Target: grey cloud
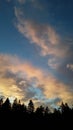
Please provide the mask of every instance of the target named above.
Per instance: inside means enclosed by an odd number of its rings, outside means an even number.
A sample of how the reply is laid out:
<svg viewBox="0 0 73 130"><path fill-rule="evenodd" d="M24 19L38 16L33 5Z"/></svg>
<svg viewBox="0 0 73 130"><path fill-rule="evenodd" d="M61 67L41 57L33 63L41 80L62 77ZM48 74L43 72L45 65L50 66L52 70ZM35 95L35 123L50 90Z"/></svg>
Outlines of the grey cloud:
<svg viewBox="0 0 73 130"><path fill-rule="evenodd" d="M9 70L7 70L4 74L3 78L7 78L8 80L10 78L15 79L16 78L16 74L13 73Z"/></svg>
<svg viewBox="0 0 73 130"><path fill-rule="evenodd" d="M32 91L31 90L27 88L26 90L25 88L25 93L26 91L24 101L26 101L32 99L36 94L36 92Z"/></svg>

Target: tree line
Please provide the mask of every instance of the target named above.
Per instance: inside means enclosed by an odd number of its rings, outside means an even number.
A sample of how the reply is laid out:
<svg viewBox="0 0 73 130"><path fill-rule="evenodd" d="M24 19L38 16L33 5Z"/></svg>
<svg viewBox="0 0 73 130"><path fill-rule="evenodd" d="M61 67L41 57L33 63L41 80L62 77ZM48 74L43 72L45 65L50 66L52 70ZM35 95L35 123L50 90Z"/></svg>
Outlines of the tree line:
<svg viewBox="0 0 73 130"><path fill-rule="evenodd" d="M44 116L48 115L53 114L51 115L55 114L60 115L64 115L69 113L70 114L71 113L72 115L73 111L73 107L68 107L70 106L66 103L63 103L63 101L57 110L55 107L52 113L48 106L46 107L42 106L42 105L36 108L35 107L35 106L32 100L29 100L29 102L27 106L23 103L22 105L21 101L16 98L14 100L12 104L9 99L8 97L4 102L2 97L1 99L0 97L0 112L21 112L31 114L36 114L37 112L38 115L42 114L40 115Z"/></svg>
<svg viewBox="0 0 73 130"><path fill-rule="evenodd" d="M13 122L15 123L17 121L22 124L23 120L26 126L27 121L29 125L29 122L32 122L32 124L35 123L41 124L43 127L43 124L46 124L48 127L48 124L50 128L50 126L52 127L51 123L56 125L53 126L56 127L57 127L57 124L60 124L60 126L66 125L67 127L67 124L73 120L73 106L71 109L67 103L63 103L63 101L58 109L54 109L54 110L52 113L48 106L46 107L42 106L42 105L38 107L35 110L35 106L32 100L30 100L27 106L23 103L23 105L20 100L17 100L17 98L12 102L14 103L10 103L10 101L8 97L4 102L2 98L1 97L0 102L0 113L1 121L2 123L2 119L3 117L3 121L4 123L4 119L10 121L11 119L11 123Z"/></svg>

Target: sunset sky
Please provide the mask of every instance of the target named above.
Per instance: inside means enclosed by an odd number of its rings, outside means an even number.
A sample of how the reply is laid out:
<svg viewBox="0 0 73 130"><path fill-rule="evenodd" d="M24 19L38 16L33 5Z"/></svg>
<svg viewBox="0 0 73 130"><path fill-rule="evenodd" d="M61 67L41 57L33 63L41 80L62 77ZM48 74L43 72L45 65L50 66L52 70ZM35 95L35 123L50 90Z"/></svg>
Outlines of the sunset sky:
<svg viewBox="0 0 73 130"><path fill-rule="evenodd" d="M27 104L27 103L30 99L34 99L33 100L36 105L44 104L42 105L47 105L51 107L55 107L61 103L62 101L65 102L69 103L69 105L73 105L73 0L0 0L0 96L5 98L8 97L12 100L16 97Z"/></svg>

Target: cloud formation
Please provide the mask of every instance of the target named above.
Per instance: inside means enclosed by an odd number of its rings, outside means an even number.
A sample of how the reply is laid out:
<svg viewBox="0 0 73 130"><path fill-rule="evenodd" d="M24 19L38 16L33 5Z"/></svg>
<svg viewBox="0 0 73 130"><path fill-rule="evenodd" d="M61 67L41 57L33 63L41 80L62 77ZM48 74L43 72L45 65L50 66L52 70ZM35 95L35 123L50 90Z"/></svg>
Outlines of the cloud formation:
<svg viewBox="0 0 73 130"><path fill-rule="evenodd" d="M38 0L16 0L14 1L15 7L14 6L15 21L15 25L17 29L24 37L24 39L27 38L28 40L27 44L29 43L31 49L31 43L33 47L33 43L39 50L40 57L43 59L47 59L47 61L48 69L52 71L51 72L53 75L55 72L55 77L51 75L47 70L46 74L43 70L33 66L33 65L28 62L21 61L20 58L12 56L5 55L1 55L0 65L1 64L2 64L1 68L2 68L0 71L2 72L0 77L3 77L1 78L6 79L6 81L4 80L5 83L7 80L8 79L10 83L11 84L15 86L15 90L18 89L17 91L17 95L22 95L22 99L24 99L28 100L29 98L33 98L35 102L40 102L41 99L41 102L49 102L48 98L50 98L53 103L54 99L60 99L59 101L63 100L66 101L70 102L70 99L72 99L72 89L73 83L70 83L72 79L73 75L71 70L73 70L73 43L72 45L73 40L69 37L65 37L63 33L62 35L62 29L60 33L58 31L61 27L59 29L60 24L58 24L58 28L49 22L50 19L47 17L41 17L45 15L46 15L46 11L43 15L42 11L39 10L40 4L47 10L45 0L44 0L45 4L43 4L39 1L38 3ZM50 11L51 7L51 5L50 4L50 8L48 12ZM58 79L54 78L57 77L58 77ZM39 6L35 6L38 5L39 3ZM57 80L60 79L61 81ZM48 18L47 19L47 20L44 19ZM7 64L7 66L4 65ZM55 11L55 6L54 9ZM47 21L48 19L48 23Z"/></svg>
<svg viewBox="0 0 73 130"><path fill-rule="evenodd" d="M51 49L53 45L54 46L58 44L59 42L59 37L56 33L54 29L48 25L40 24L34 22L29 20L29 21L24 19L24 18L21 17L21 15L23 15L19 9L15 8L15 14L17 18L18 21L17 28L19 31L21 33L30 40L31 43L34 43L41 48L41 51L43 55L46 55L55 53L55 51L53 52L54 51L50 51L50 47Z"/></svg>
<svg viewBox="0 0 73 130"><path fill-rule="evenodd" d="M29 40L29 42L34 44L38 47L40 48L40 52L41 56L49 56L48 63L49 66L54 69L58 69L57 68L63 61L65 59L68 57L69 57L70 53L70 48L68 44L64 43L64 41L62 39L53 27L48 24L42 24L38 23L33 20L27 19L25 19L23 11L19 8L15 7L15 14L17 21L16 23L16 27L21 34Z"/></svg>
<svg viewBox="0 0 73 130"><path fill-rule="evenodd" d="M55 99L61 99L57 101L61 101L62 100L70 102L70 101L73 98L71 90L72 90L72 86L70 86L57 79L52 75L49 73L45 72L39 68L35 67L31 64L28 62L20 60L18 57L15 57L7 55L1 55L0 57L1 61L0 59L1 71L0 69L1 74L0 76L3 81L4 85L9 87L9 88L6 92L6 86L5 88L1 90L1 92L7 95L11 94L9 90L11 90L10 84L11 84L13 92L12 96L13 95L17 96L27 101L29 98L33 98L35 102L40 102L41 99L41 102L49 102L48 98L50 98L53 103L54 98ZM23 10L23 7L26 2L26 0L18 0L16 1L20 4L15 5L14 10L16 20L16 24L15 25L17 29L24 37L25 38L27 38L30 45L34 45L33 44L39 48L39 54L43 57L48 57L47 60L49 68L55 69L60 72L62 68L63 75L64 73L67 74L66 72L65 72L67 68L71 70L73 70L73 65L67 63L67 67L65 63L65 69L64 66L65 61L72 60L72 52L70 46L67 42L63 41L62 37L57 33L56 29L49 24L42 23L37 20L37 22L34 18L30 18L28 15L30 11L27 10ZM29 0L28 0L27 4L27 6L29 2L30 4L27 8L28 8L29 6L31 11L31 3L33 3L34 6L36 2L37 1ZM32 8L32 13L34 12ZM27 17L24 16L27 14ZM9 84L8 82L9 80Z"/></svg>
<svg viewBox="0 0 73 130"><path fill-rule="evenodd" d="M51 104L53 104L52 99L60 98L61 102L62 100L66 102L67 101L69 102L73 97L71 92L68 88L68 86L63 83L59 81L49 73L47 73L41 69L33 66L32 64L23 60L23 61L19 58L16 56L6 55L0 54L0 93L1 93L0 95L2 95L6 97L16 97L22 100L27 102L29 99L33 99L35 103L40 101L41 104L42 102L46 104L47 101L51 100Z"/></svg>

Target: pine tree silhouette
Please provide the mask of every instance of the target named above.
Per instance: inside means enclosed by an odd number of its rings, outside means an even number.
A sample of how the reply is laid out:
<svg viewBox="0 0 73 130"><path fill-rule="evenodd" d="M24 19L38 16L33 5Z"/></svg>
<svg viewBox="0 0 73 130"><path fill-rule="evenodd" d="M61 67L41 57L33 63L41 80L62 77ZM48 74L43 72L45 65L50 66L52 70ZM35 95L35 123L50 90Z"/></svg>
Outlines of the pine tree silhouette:
<svg viewBox="0 0 73 130"><path fill-rule="evenodd" d="M34 105L31 99L28 104L28 111L29 113L33 113L34 111Z"/></svg>

